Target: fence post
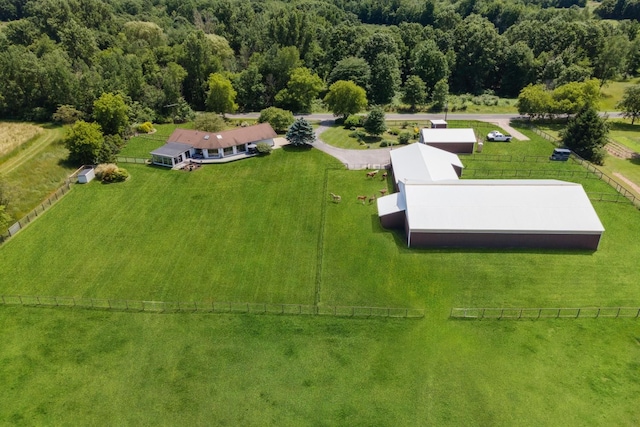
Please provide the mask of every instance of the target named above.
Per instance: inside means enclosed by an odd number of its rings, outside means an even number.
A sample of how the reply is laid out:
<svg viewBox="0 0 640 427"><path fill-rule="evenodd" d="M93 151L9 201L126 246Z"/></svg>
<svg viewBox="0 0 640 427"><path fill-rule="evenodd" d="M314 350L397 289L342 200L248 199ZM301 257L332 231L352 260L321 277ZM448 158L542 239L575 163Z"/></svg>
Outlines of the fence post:
<svg viewBox="0 0 640 427"><path fill-rule="evenodd" d="M561 309L559 307L558 312L556 318L559 318L560 316Z"/></svg>
<svg viewBox="0 0 640 427"><path fill-rule="evenodd" d="M640 315L640 310L639 308L635 317L638 318Z"/></svg>
<svg viewBox="0 0 640 427"><path fill-rule="evenodd" d="M618 318L621 310L621 307L619 307L617 311L616 318Z"/></svg>
<svg viewBox="0 0 640 427"><path fill-rule="evenodd" d="M576 318L578 318L580 314L581 310L581 308L578 308L577 315L576 313Z"/></svg>
<svg viewBox="0 0 640 427"><path fill-rule="evenodd" d="M598 318L600 313L601 308L598 308L595 318Z"/></svg>
<svg viewBox="0 0 640 427"><path fill-rule="evenodd" d="M538 320L541 316L541 314L542 308L539 308L538 318L537 316Z"/></svg>

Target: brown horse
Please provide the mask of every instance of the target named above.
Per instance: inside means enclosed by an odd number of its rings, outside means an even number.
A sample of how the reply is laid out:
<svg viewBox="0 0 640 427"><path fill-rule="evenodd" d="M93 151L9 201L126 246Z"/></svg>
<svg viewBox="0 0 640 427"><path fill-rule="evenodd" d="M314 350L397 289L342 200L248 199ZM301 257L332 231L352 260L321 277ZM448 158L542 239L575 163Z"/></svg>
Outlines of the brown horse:
<svg viewBox="0 0 640 427"><path fill-rule="evenodd" d="M358 201L362 201L363 206L364 205L366 200L367 200L367 196L365 195L358 195L357 198Z"/></svg>
<svg viewBox="0 0 640 427"><path fill-rule="evenodd" d="M387 192L389 190L385 189L383 189L379 190L379 191L383 197Z"/></svg>
<svg viewBox="0 0 640 427"><path fill-rule="evenodd" d="M374 178L378 172L380 170L373 170L375 171L367 172L366 176L368 177L366 178Z"/></svg>
<svg viewBox="0 0 640 427"><path fill-rule="evenodd" d="M381 180L383 180L383 181L387 178L388 174L389 173L385 172L382 175Z"/></svg>
<svg viewBox="0 0 640 427"><path fill-rule="evenodd" d="M369 204L370 204L376 200L376 196L375 194L371 196L368 199Z"/></svg>

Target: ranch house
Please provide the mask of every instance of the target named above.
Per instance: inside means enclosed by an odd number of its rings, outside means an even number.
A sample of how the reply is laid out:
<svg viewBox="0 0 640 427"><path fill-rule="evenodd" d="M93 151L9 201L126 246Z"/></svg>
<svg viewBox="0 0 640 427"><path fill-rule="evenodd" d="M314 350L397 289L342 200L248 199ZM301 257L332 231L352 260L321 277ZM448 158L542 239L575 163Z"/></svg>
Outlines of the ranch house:
<svg viewBox="0 0 640 427"><path fill-rule="evenodd" d="M504 180L496 179L462 180L458 179L460 169L449 153L420 144L412 144L406 147L391 151L391 165L398 192L377 199L379 217L383 227L405 229L408 247L479 247L492 248L507 247L597 250L604 229L586 193L580 184L555 180Z"/></svg>
<svg viewBox="0 0 640 427"><path fill-rule="evenodd" d="M439 127L435 128L423 128L420 133L419 142L446 151L457 154L472 154L476 143L476 138L474 130L470 128L459 129L457 128L446 128Z"/></svg>
<svg viewBox="0 0 640 427"><path fill-rule="evenodd" d="M277 135L269 123L264 123L220 132L207 132L177 128L169 137L166 144L151 152L152 162L154 164L173 168L182 163L189 161L197 163L213 163L224 162L252 156L256 153L256 144L264 142L273 147Z"/></svg>

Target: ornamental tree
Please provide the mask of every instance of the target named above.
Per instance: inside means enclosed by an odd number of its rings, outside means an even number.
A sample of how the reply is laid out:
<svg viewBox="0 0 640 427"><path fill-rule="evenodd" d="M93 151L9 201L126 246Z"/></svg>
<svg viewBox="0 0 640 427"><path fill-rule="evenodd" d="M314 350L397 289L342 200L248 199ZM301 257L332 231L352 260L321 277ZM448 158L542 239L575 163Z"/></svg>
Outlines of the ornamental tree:
<svg viewBox="0 0 640 427"><path fill-rule="evenodd" d="M349 115L356 114L367 107L366 91L351 81L338 80L331 85L327 94L324 99L330 111L336 116L341 115L346 119Z"/></svg>
<svg viewBox="0 0 640 427"><path fill-rule="evenodd" d="M297 146L303 146L308 144L312 144L315 140L315 134L313 129L311 125L308 121L301 117L299 117L292 125L287 132L286 137L290 144Z"/></svg>
<svg viewBox="0 0 640 427"><path fill-rule="evenodd" d="M290 111L282 109L275 107L269 107L262 110L258 119L258 123L263 123L268 122L273 128L277 132L283 132L289 128L293 124L294 120L294 116Z"/></svg>
<svg viewBox="0 0 640 427"><path fill-rule="evenodd" d="M384 133L387 129L385 121L385 114L382 108L378 107L374 107L371 111L367 117L364 122L364 128L367 133L378 136Z"/></svg>
<svg viewBox="0 0 640 427"><path fill-rule="evenodd" d="M566 128L561 133L561 137L564 145L572 150L580 156L594 163L602 165L604 162L605 152L604 147L607 143L608 125L605 120L600 117L594 107L587 105L580 110L574 117L570 118Z"/></svg>

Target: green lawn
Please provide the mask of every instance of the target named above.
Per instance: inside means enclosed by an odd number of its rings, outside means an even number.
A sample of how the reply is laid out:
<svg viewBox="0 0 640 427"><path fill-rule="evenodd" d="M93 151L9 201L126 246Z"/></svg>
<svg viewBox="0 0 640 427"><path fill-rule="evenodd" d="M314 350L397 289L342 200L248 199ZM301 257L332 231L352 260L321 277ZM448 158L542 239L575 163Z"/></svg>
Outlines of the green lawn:
<svg viewBox="0 0 640 427"><path fill-rule="evenodd" d="M615 105L623 98L624 90L629 87L637 84L640 82L640 78L636 78L631 80L621 81L616 81L608 82L601 90L601 99L599 105L600 111L610 112L613 111L620 111Z"/></svg>
<svg viewBox="0 0 640 427"><path fill-rule="evenodd" d="M421 128L429 125L430 121L411 121L389 120L386 123L389 130L379 137L371 136L366 136L363 141L365 143L360 143L351 129L346 129L340 125L334 125L330 127L321 134L321 139L328 144L336 147L350 149L360 149L379 148L382 141L392 142L397 145L397 136L389 132L391 130L398 132L408 131L412 133ZM479 137L483 137L492 130L499 129L496 125L485 122L470 120L452 120L448 122L450 128L473 128L476 133ZM363 131L362 127L357 129Z"/></svg>
<svg viewBox="0 0 640 427"><path fill-rule="evenodd" d="M181 124L155 124L154 127L156 132L149 134L141 134L130 138L125 146L118 155L125 157L150 158L150 152L163 145L166 143L167 139L177 127L189 129L193 129L193 122Z"/></svg>
<svg viewBox="0 0 640 427"><path fill-rule="evenodd" d="M200 300L311 303L320 278L320 304L426 307L425 319L411 320L244 315L127 313L0 306L0 380L8 392L0 395L0 424L17 425L157 424L314 426L319 425L497 425L638 425L637 397L640 392L640 350L637 320L454 321L447 318L452 306L638 306L637 260L640 256L640 213L629 204L594 203L606 230L598 252L515 250L407 250L403 233L381 229L374 205L358 203L356 195L372 195L391 183L365 178L362 171L343 171L331 158L313 150L275 150L270 156L203 168L191 173L131 165L132 178L124 184L76 186L62 201L0 249L0 294L13 293L174 300ZM552 145L525 131L531 142L487 143L483 153L461 158L469 168L504 167L487 159L493 154L548 155ZM521 168L576 169L570 162L525 163ZM614 191L595 180L584 180L586 191ZM341 204L329 202L328 192L342 194Z"/></svg>

